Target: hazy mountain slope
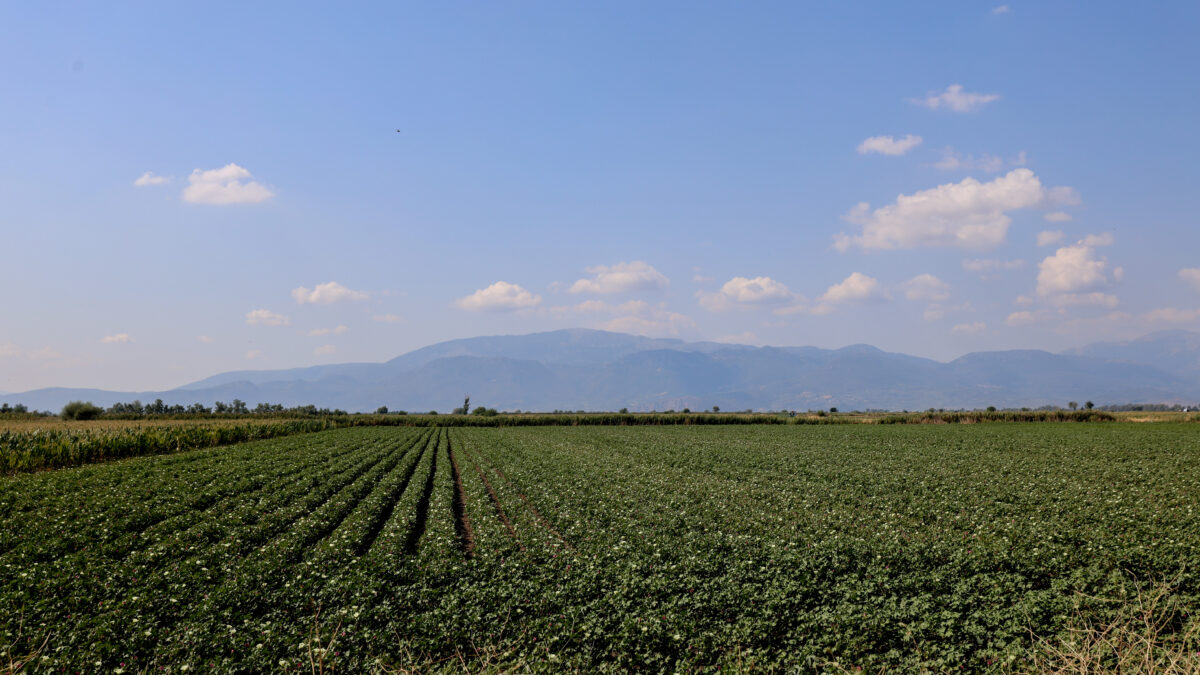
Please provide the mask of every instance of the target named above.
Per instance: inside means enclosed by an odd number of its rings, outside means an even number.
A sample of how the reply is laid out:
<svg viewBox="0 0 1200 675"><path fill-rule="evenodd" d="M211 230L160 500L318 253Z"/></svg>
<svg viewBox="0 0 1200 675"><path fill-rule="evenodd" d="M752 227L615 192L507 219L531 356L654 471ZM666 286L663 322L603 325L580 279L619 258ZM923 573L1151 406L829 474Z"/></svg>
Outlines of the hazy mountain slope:
<svg viewBox="0 0 1200 675"><path fill-rule="evenodd" d="M1110 358L1113 353L1132 355L1143 345L1151 358L1171 358L1186 363L1190 334L1160 334L1117 346L1095 345L1081 350L1106 354L1104 358L1029 350L971 353L947 364L858 344L834 350L805 347L755 347L651 339L599 331L575 330L519 336L474 338L433 345L382 364L344 364L278 371L244 371L222 374L167 392L119 392L57 388L0 396L0 402L23 403L35 409L57 410L69 400L87 400L106 406L118 401L163 399L167 404L240 400L250 403L310 404L366 412L384 404L394 409L449 411L470 394L473 405L522 410L709 409L715 405L727 410L826 409L904 409L1036 406L1090 400L1098 404L1153 402L1195 403L1200 400L1200 378L1179 367L1168 373L1151 366Z"/></svg>
<svg viewBox="0 0 1200 675"><path fill-rule="evenodd" d="M1101 342L1064 353L1074 355L1147 364L1169 373L1188 373L1200 375L1200 333L1183 330L1168 330L1152 333L1137 339L1123 342Z"/></svg>

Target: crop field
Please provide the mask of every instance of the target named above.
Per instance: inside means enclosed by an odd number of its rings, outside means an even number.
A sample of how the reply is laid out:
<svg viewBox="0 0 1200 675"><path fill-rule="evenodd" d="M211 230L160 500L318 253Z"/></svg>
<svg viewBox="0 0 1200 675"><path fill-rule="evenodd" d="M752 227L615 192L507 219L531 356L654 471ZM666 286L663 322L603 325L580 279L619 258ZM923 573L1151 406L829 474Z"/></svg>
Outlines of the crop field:
<svg viewBox="0 0 1200 675"><path fill-rule="evenodd" d="M0 668L38 672L401 672L490 669L672 672L713 668L773 671L1019 671L1044 669L1083 639L1130 616L1150 621L1163 658L1200 653L1200 428L1193 424L1053 424L439 428L353 427L0 479Z"/></svg>

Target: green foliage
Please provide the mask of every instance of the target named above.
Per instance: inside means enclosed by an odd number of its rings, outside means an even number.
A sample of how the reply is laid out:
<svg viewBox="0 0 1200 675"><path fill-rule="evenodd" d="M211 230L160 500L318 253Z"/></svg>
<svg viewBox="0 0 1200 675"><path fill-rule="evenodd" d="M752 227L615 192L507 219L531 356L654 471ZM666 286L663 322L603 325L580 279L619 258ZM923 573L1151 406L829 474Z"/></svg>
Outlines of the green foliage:
<svg viewBox="0 0 1200 675"><path fill-rule="evenodd" d="M3 479L0 490L0 634L12 653L46 655L37 665L48 672L131 672L171 663L171 672L313 672L318 661L334 672L427 671L652 672L745 671L1016 672L1046 661L1038 652L1073 636L1073 627L1141 621L1141 604L1125 602L1143 585L1169 579L1160 637L1188 655L1196 652L1200 554L1200 456L1191 424L1150 425L699 426L456 429L354 428Z"/></svg>
<svg viewBox="0 0 1200 675"><path fill-rule="evenodd" d="M98 418L104 413L103 409L89 402L77 401L72 401L65 405L60 413L60 417L65 420L92 420Z"/></svg>

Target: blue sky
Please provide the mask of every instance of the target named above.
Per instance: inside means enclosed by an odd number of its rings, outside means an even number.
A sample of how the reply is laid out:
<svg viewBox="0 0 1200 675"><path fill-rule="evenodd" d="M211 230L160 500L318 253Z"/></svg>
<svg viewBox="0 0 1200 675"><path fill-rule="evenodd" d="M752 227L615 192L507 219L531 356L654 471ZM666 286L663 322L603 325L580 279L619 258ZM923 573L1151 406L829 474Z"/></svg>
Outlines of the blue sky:
<svg viewBox="0 0 1200 675"><path fill-rule="evenodd" d="M294 3L8 3L0 8L0 282L0 391L62 385L134 390L173 387L223 370L382 360L442 339L584 326L691 339L834 347L860 342L946 361L977 349L1062 348L1169 328L1200 329L1200 229L1195 210L1200 7L1194 3L955 3L430 3L356 8Z"/></svg>

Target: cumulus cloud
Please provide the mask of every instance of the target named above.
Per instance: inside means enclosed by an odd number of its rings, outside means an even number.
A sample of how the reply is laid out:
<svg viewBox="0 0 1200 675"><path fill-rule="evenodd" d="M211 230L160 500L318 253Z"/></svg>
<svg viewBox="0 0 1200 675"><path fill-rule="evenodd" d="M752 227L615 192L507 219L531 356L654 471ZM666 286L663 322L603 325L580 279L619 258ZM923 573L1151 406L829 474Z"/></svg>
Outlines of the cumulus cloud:
<svg viewBox="0 0 1200 675"><path fill-rule="evenodd" d="M1031 324L1036 322L1037 318L1033 312L1025 310L1010 313L1005 321L1006 325L1013 326L1022 326Z"/></svg>
<svg viewBox="0 0 1200 675"><path fill-rule="evenodd" d="M170 181L170 177L159 176L147 170L143 175L136 179L133 183L134 186L141 187L165 184Z"/></svg>
<svg viewBox="0 0 1200 675"><path fill-rule="evenodd" d="M1043 215L1044 219L1049 222L1066 222L1072 220L1072 216L1068 213L1061 211L1052 211L1054 212L1049 212Z"/></svg>
<svg viewBox="0 0 1200 675"><path fill-rule="evenodd" d="M651 337L677 336L683 331L696 328L694 320L687 316L679 313L667 311L662 305L655 307L650 307L645 313L618 316L601 323L597 327L603 330L641 335Z"/></svg>
<svg viewBox="0 0 1200 675"><path fill-rule="evenodd" d="M926 273L918 275L903 284L904 296L909 300L919 300L940 302L949 298L949 285L935 276Z"/></svg>
<svg viewBox="0 0 1200 675"><path fill-rule="evenodd" d="M320 328L307 331L303 334L310 337L325 336L332 334L335 335L340 335L349 331L348 327L344 325L340 325L334 328Z"/></svg>
<svg viewBox="0 0 1200 675"><path fill-rule="evenodd" d="M0 358L10 358L19 356L21 352L18 346L11 343L0 344Z"/></svg>
<svg viewBox="0 0 1200 675"><path fill-rule="evenodd" d="M390 314L377 314L372 317L372 320L376 322L394 324L399 323L403 321L402 317L398 315L388 313Z"/></svg>
<svg viewBox="0 0 1200 675"><path fill-rule="evenodd" d="M900 139L896 139L891 136L875 136L867 138L858 145L857 150L859 154L877 153L892 156L899 156L920 145L923 141L922 137L910 134Z"/></svg>
<svg viewBox="0 0 1200 675"><path fill-rule="evenodd" d="M132 342L130 335L126 333L119 333L112 335L106 336L101 339L101 343L106 344L124 344Z"/></svg>
<svg viewBox="0 0 1200 675"><path fill-rule="evenodd" d="M1110 308L1114 308L1119 304L1119 300L1115 296L1098 291L1087 293L1064 293L1049 296L1048 302L1057 307L1086 306L1096 306Z"/></svg>
<svg viewBox="0 0 1200 675"><path fill-rule="evenodd" d="M1037 234L1037 246L1041 247L1055 245L1061 242L1065 235L1062 231L1042 231Z"/></svg>
<svg viewBox="0 0 1200 675"><path fill-rule="evenodd" d="M1162 323L1189 323L1195 321L1200 320L1200 309L1195 309L1187 310L1175 308L1160 308L1148 312L1145 317L1147 321Z"/></svg>
<svg viewBox="0 0 1200 675"><path fill-rule="evenodd" d="M959 84L952 84L942 92L931 92L923 98L909 99L913 103L934 110L945 108L954 112L962 113L974 111L986 104L999 99L999 94L983 94L964 91L964 87Z"/></svg>
<svg viewBox="0 0 1200 675"><path fill-rule="evenodd" d="M957 305L950 306L946 306L936 303L928 305L923 313L923 318L928 321L935 321L943 319L947 313L954 312L968 311L972 309L972 305L968 302L964 302Z"/></svg>
<svg viewBox="0 0 1200 675"><path fill-rule="evenodd" d="M867 203L860 203L844 216L845 221L861 226L862 232L857 235L839 234L835 236L835 248L843 252L855 246L865 249L907 249L923 246L938 246L983 249L994 247L1004 242L1011 222L1007 212L1040 206L1073 196L1073 192L1045 188L1031 170L1022 167L984 184L971 177L956 183L949 183L908 195L899 195L895 202L872 211Z"/></svg>
<svg viewBox="0 0 1200 675"><path fill-rule="evenodd" d="M939 169L954 171L979 170L992 173L998 172L1009 166L1024 166L1027 162L1027 157L1024 151L1020 152L1016 157L1007 160L1001 157L984 153L978 156L971 154L964 155L951 147L945 147L942 152L942 158L932 166Z"/></svg>
<svg viewBox="0 0 1200 675"><path fill-rule="evenodd" d="M208 170L195 169L188 177L189 185L183 192L183 199L191 203L217 205L243 204L264 202L274 196L273 192L256 181L242 182L252 177L250 172L237 164L231 163L221 168Z"/></svg>
<svg viewBox="0 0 1200 675"><path fill-rule="evenodd" d="M257 309L246 313L245 318L247 324L252 325L275 326L284 326L289 325L290 320L286 317L266 309Z"/></svg>
<svg viewBox="0 0 1200 675"><path fill-rule="evenodd" d="M316 285L312 290L302 286L292 290L291 294L298 304L329 304L346 300L354 301L367 299L369 295L365 292L352 290L335 281Z"/></svg>
<svg viewBox="0 0 1200 675"><path fill-rule="evenodd" d="M531 293L517 284L513 284L503 281L498 281L486 288L478 290L470 295L455 301L454 305L461 309L469 311L510 311L533 308L540 304L543 299L539 296Z"/></svg>
<svg viewBox="0 0 1200 675"><path fill-rule="evenodd" d="M1179 270L1178 274L1179 278L1183 281L1193 286L1198 291L1200 291L1200 268L1187 268Z"/></svg>
<svg viewBox="0 0 1200 675"><path fill-rule="evenodd" d="M887 299L886 294L876 279L859 272L854 272L841 282L830 286L819 299L821 303L837 304L851 302L860 302Z"/></svg>
<svg viewBox="0 0 1200 675"><path fill-rule="evenodd" d="M963 335L974 335L979 334L985 331L987 326L985 322L974 322L972 323L962 323L954 325L951 330L952 334Z"/></svg>
<svg viewBox="0 0 1200 675"><path fill-rule="evenodd" d="M587 272L593 277L578 280L569 288L570 293L586 293L609 294L623 292L657 290L665 288L669 285L668 279L645 261L618 262L611 266L596 266L587 268Z"/></svg>
<svg viewBox="0 0 1200 675"><path fill-rule="evenodd" d="M1046 258L1039 264L1039 273L1037 279L1037 295L1044 298L1062 295L1080 296L1078 294L1086 294L1110 283L1107 259L1098 257L1095 250L1096 246L1108 245L1112 243L1112 235L1090 235L1074 245L1059 248L1054 255ZM1076 299L1058 300L1067 304L1104 304L1104 302L1096 302L1099 296L1085 296L1092 297L1094 301L1080 301Z"/></svg>
<svg viewBox="0 0 1200 675"><path fill-rule="evenodd" d="M330 344L326 344L318 347L313 350L313 355L317 356L321 356L333 354L336 350L335 346Z"/></svg>
<svg viewBox="0 0 1200 675"><path fill-rule="evenodd" d="M755 278L735 277L726 282L717 292L698 291L696 295L701 305L711 311L725 311L730 309L769 305L776 305L803 300L784 284L769 277L761 276Z"/></svg>

